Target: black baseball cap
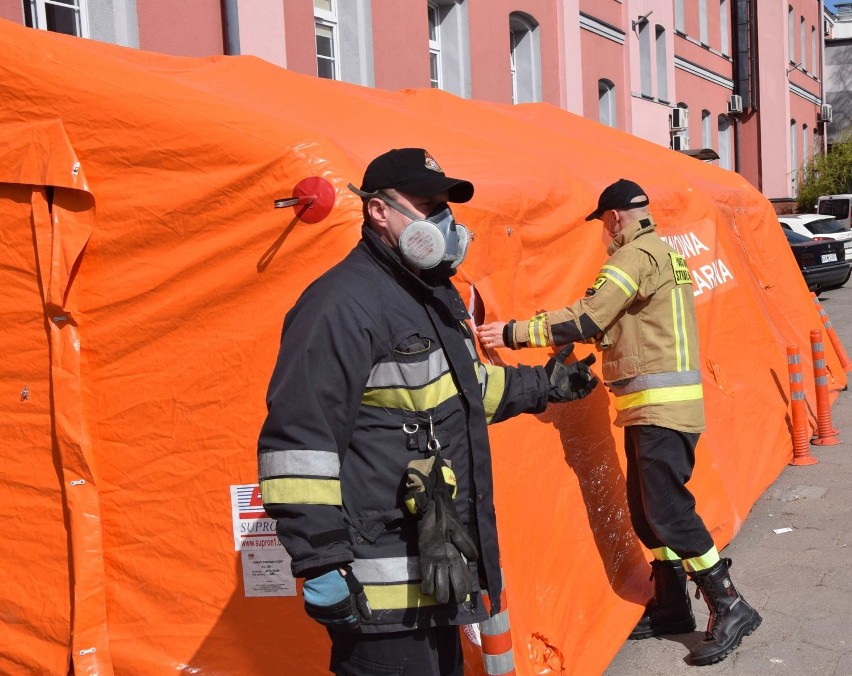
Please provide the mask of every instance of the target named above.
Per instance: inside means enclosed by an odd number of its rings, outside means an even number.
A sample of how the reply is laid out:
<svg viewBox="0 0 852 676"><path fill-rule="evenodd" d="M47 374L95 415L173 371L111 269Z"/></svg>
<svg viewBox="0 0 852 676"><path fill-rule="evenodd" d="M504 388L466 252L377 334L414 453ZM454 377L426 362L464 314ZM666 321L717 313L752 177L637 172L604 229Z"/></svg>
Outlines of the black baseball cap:
<svg viewBox="0 0 852 676"><path fill-rule="evenodd" d="M448 201L460 203L469 201L473 196L474 188L471 182L446 176L441 168L429 152L421 148L402 148L391 150L377 157L370 162L365 172L360 190L364 193L374 193L380 189L392 188L411 195L430 197L446 191L448 195Z"/></svg>
<svg viewBox="0 0 852 676"><path fill-rule="evenodd" d="M597 209L588 215L584 220L588 221L600 218L605 211L612 210L627 210L649 205L649 200L643 189L637 183L622 178L605 188L599 197Z"/></svg>

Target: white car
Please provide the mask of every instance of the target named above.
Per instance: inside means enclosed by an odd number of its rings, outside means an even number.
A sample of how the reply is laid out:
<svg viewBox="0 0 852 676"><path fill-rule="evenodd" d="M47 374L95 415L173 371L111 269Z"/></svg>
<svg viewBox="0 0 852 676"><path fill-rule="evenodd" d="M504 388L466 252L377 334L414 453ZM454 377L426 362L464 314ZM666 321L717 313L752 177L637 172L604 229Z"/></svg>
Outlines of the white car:
<svg viewBox="0 0 852 676"><path fill-rule="evenodd" d="M784 228L813 239L831 239L843 242L846 260L852 261L852 231L845 229L842 224L831 216L816 214L779 215L778 219Z"/></svg>

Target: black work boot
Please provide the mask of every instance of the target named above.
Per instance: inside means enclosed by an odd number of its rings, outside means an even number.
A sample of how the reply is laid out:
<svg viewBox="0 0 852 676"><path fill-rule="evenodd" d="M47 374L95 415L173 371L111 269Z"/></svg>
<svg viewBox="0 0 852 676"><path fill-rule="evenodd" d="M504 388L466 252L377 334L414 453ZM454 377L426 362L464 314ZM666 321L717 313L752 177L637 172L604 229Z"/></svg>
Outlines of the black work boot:
<svg viewBox="0 0 852 676"><path fill-rule="evenodd" d="M726 558L721 560L710 569L688 574L696 583L707 604L710 613L705 640L693 648L690 654L692 664L700 667L721 661L739 646L744 636L750 635L761 624L762 618L745 600L735 588L728 572L731 565L731 559Z"/></svg>
<svg viewBox="0 0 852 676"><path fill-rule="evenodd" d="M665 634L676 634L689 633L695 630L696 625L687 588L687 576L681 561L662 561L654 560L651 565L655 589L655 597L647 606L644 614L630 635L630 639L637 640Z"/></svg>

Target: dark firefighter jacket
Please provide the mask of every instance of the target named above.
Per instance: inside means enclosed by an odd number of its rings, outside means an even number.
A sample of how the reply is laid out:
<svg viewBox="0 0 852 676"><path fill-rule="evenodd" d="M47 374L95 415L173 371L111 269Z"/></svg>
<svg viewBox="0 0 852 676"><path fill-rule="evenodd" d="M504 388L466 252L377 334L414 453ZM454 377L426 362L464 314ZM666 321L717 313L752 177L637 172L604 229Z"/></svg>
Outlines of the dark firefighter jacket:
<svg viewBox="0 0 852 676"><path fill-rule="evenodd" d="M547 405L548 379L543 367L497 367L481 363L476 355L466 309L457 291L447 279L430 286L405 268L397 256L366 226L360 242L345 259L309 286L285 318L281 347L267 395L268 416L261 431L258 450L259 478L265 510L278 522L279 537L292 558L292 573L298 577L338 564L349 564L364 587L374 615L361 627L364 632L398 631L414 627L478 622L487 617L478 593L480 577L488 590L493 613L499 612L501 583L487 424L525 412L541 412ZM478 539L480 561L470 563L475 590L466 603L442 605L420 592L416 520L405 508L403 474L410 460L426 457L430 438L436 439L458 478L456 509Z"/></svg>

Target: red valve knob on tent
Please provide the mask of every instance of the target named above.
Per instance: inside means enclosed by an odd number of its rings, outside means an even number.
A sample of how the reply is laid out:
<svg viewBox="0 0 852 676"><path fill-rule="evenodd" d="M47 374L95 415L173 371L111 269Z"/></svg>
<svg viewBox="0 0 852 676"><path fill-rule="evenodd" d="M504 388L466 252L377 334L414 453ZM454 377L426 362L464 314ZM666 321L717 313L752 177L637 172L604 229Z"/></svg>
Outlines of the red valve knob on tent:
<svg viewBox="0 0 852 676"><path fill-rule="evenodd" d="M320 177L308 177L298 181L293 190L293 197L275 200L274 204L275 208L294 207L297 218L306 223L312 224L320 222L328 216L333 208L335 200L335 191L329 181Z"/></svg>

